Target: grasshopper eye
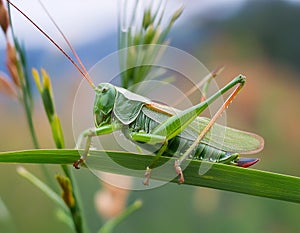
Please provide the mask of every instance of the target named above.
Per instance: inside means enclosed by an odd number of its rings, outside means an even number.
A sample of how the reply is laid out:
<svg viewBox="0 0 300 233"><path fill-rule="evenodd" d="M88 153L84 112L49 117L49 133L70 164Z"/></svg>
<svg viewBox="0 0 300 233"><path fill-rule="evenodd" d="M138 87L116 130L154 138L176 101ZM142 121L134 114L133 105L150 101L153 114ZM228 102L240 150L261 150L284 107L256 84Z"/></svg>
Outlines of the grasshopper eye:
<svg viewBox="0 0 300 233"><path fill-rule="evenodd" d="M105 87L104 86L101 90L102 94L103 93L107 92L108 89Z"/></svg>

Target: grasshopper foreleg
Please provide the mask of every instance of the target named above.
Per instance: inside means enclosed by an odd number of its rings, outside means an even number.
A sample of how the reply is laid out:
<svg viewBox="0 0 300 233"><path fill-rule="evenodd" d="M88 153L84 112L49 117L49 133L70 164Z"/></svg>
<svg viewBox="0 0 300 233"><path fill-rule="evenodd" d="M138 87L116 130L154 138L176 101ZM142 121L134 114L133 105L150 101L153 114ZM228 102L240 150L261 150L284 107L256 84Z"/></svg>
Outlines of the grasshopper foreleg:
<svg viewBox="0 0 300 233"><path fill-rule="evenodd" d="M105 125L98 128L92 128L85 131L80 135L78 141L76 145L76 148L79 149L81 145L84 138L86 138L85 147L83 152L80 157L80 159L74 162L73 165L76 169L79 169L81 164L85 161L88 155L90 148L92 140L92 137L101 135L106 134L112 133L113 131L118 130L121 126L122 125L114 124L108 124L110 125Z"/></svg>
<svg viewBox="0 0 300 233"><path fill-rule="evenodd" d="M97 129L95 128L93 129L89 129L83 132L80 136L76 145L76 149L79 149L81 145L84 138L86 138L86 141L84 150L80 157L80 159L74 162L73 165L74 168L79 169L81 164L84 162L88 155L89 150L91 145L92 137L96 136L97 135L96 132Z"/></svg>

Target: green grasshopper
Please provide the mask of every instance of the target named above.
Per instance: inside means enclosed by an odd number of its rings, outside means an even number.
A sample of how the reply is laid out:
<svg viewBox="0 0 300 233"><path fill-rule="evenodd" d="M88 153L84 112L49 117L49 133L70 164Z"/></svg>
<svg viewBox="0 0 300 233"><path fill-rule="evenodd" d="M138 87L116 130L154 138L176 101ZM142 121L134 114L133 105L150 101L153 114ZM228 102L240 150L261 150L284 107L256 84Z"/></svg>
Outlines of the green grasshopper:
<svg viewBox="0 0 300 233"><path fill-rule="evenodd" d="M109 134L120 129L128 139L135 143L147 148L154 146L160 146L155 151L153 161L146 169L144 184L148 184L151 173L151 169L155 166L155 162L162 156L175 156L176 158L174 166L180 183L184 183L184 178L181 165L185 159L190 158L201 160L205 159L212 162L221 163L243 167L249 167L260 160L256 158L241 158L240 153L252 154L258 152L263 149L264 141L260 136L250 133L219 125L215 123L217 119L225 110L244 85L245 79L244 75L239 75L215 94L196 105L182 111L163 105L154 102L142 96L108 83L102 83L97 86L93 83L89 75L75 51L61 31L60 32L63 36L77 60L79 65L37 25L25 14L18 8L9 1L8 2L21 13L69 59L88 82L95 92L95 100L93 110L95 127L84 131L79 138L77 146L80 146L83 139L86 139L84 151L79 160L75 161L73 165L77 169L85 161L89 153L92 137ZM199 116L207 107L219 97L235 86L237 86L223 105L211 119L204 118ZM212 126L220 130L225 130L224 140L217 141L215 137L210 137L209 133Z"/></svg>
<svg viewBox="0 0 300 233"><path fill-rule="evenodd" d="M203 160L208 153L210 155L208 159L214 162L235 165L243 167L249 167L257 162L258 158L240 158L238 153L255 153L259 151L263 148L263 140L260 136L250 133L226 127L224 145L206 136L213 124L242 88L245 82L245 76L239 75L229 83L216 93L202 102L183 111L180 111L170 107L156 103L140 95L135 94L127 90L108 83L102 83L93 88L96 96L93 109L95 128L88 129L81 134L78 145L80 145L83 138L86 138L86 142L85 149L80 159L73 164L75 168L79 168L80 164L84 162L88 155L92 137L111 133L120 129L128 139L147 148L159 144L163 145L155 152L154 161L147 167L144 184L148 184L151 170L154 166L157 159L161 156L174 156L178 158L174 165L179 178L180 183L184 183L184 177L180 165L186 158L191 156L195 159ZM237 86L230 96L216 114L211 120L198 116L202 112L215 100L234 86ZM224 129L224 126L217 125L217 127Z"/></svg>

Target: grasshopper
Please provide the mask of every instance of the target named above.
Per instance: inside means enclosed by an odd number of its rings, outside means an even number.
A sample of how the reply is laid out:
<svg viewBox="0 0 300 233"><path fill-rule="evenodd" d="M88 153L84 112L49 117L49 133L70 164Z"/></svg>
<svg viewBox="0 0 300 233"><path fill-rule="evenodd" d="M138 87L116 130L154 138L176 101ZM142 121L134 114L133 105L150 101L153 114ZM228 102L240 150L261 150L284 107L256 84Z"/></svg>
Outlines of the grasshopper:
<svg viewBox="0 0 300 233"><path fill-rule="evenodd" d="M240 158L240 153L255 153L259 151L263 148L263 140L260 136L250 133L226 127L225 139L223 145L209 138L207 134L217 119L245 84L245 76L239 75L215 94L200 103L182 111L160 104L154 102L142 96L108 83L102 83L93 88L96 94L93 111L95 128L88 129L81 134L78 145L80 145L83 138L86 138L85 149L80 159L73 164L74 168L79 168L80 164L84 162L88 155L92 137L109 134L120 129L128 139L146 148L159 144L162 146L155 153L153 161L146 169L144 184L148 184L152 168L155 166L155 161L162 156L173 156L178 157L174 165L176 172L179 176L179 182L184 183L184 177L180 165L186 158L191 156L195 159L203 160L210 153L208 160L219 163L248 167L258 162L258 158ZM199 116L210 104L234 86L237 86L213 118L211 119L204 118ZM216 126L224 129L224 126L218 125Z"/></svg>
<svg viewBox="0 0 300 233"><path fill-rule="evenodd" d="M115 86L109 83L101 83L96 87L75 51L61 31L60 32L69 46L79 65L36 24L31 19L12 3L7 1L22 14L69 59L88 82L95 92L95 98L93 110L95 127L86 130L80 136L76 147L79 147L85 138L85 148L79 160L75 161L73 166L78 169L82 163L84 163L89 153L92 138L98 136L111 133L120 129L128 139L146 148L153 147L158 148L154 153L155 155L151 164L146 168L144 184L148 185L151 174L151 169L153 169L157 160L162 156L176 156L174 167L180 184L184 182L184 176L181 167L182 162L188 158L204 160L243 167L249 167L260 160L256 158L244 158L240 157L240 153L251 154L256 153L263 149L264 143L263 138L255 134L215 124L218 118L229 105L245 84L245 76L239 75L217 92L207 99L203 99L200 103L182 111L160 104L154 102L142 96L129 91L123 88ZM210 119L199 116L205 109L219 97L234 87L235 88L216 114ZM210 137L209 133L212 126L226 131L222 143L214 138Z"/></svg>

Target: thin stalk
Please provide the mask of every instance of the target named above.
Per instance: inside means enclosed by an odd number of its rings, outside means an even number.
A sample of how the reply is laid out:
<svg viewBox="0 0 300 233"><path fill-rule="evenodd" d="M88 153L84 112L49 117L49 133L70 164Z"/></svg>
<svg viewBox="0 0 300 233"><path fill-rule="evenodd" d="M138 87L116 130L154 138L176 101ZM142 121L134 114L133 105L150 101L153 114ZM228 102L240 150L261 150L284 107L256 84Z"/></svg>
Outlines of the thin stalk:
<svg viewBox="0 0 300 233"><path fill-rule="evenodd" d="M79 193L76 188L78 186L75 184L75 180L73 177L72 173L69 168L68 166L63 164L61 167L64 172L65 176L68 177L71 183L72 189L72 193L75 200L75 204L74 207L70 208L70 210L73 222L77 233L83 233L84 231L84 224L83 219L82 212L80 207L82 206L79 196Z"/></svg>
<svg viewBox="0 0 300 233"><path fill-rule="evenodd" d="M142 204L142 201L138 200L131 205L125 209L125 211L116 217L110 220L102 226L98 233L112 233L114 228L123 221L126 220L127 217L140 208L141 208Z"/></svg>
<svg viewBox="0 0 300 233"><path fill-rule="evenodd" d="M19 72L19 77L24 77L23 80L20 80L22 92L22 103L25 111L27 122L31 136L33 143L35 149L39 149L39 145L34 127L32 115L32 98L30 86L27 69L26 60L21 47L20 47L15 35L10 11L10 4L7 4L8 11L11 28L12 37L17 50L21 60L21 62L17 64L18 74Z"/></svg>
<svg viewBox="0 0 300 233"><path fill-rule="evenodd" d="M32 115L32 110L28 102L27 94L26 91L23 90L22 92L23 94L23 106L25 111L27 122L31 136L33 144L35 149L39 149L39 145L38 141L34 127Z"/></svg>

